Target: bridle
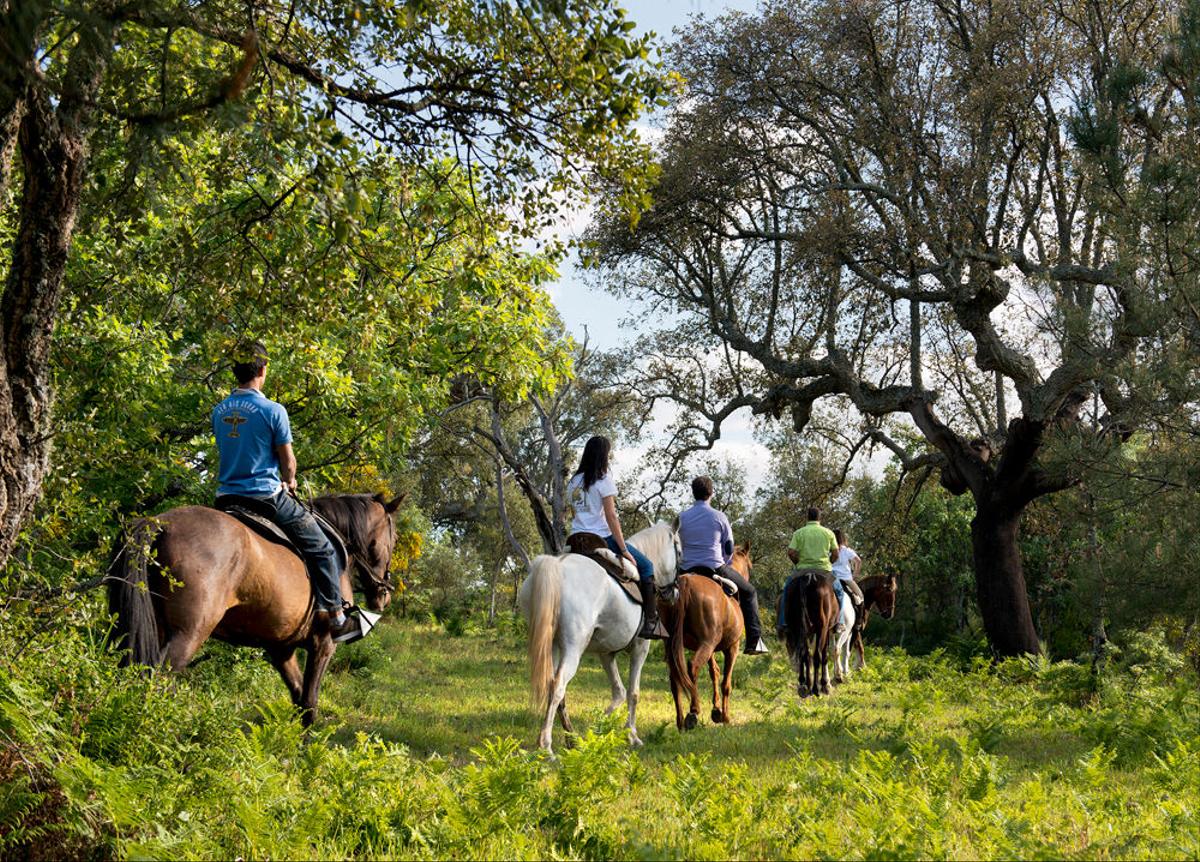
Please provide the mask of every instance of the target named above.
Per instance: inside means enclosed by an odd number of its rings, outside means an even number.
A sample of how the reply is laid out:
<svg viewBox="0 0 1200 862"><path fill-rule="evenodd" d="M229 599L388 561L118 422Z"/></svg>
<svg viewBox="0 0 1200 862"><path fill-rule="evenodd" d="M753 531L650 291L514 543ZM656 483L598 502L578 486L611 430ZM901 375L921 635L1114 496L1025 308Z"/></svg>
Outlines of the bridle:
<svg viewBox="0 0 1200 862"><path fill-rule="evenodd" d="M395 524L385 515L391 535L391 552L382 578L378 577L363 561L367 555L357 542L353 542L325 517L321 519L323 524L335 534L345 548L347 554L353 561L352 569L356 571L362 580L372 585L379 594L390 595L396 591L387 576L395 546ZM313 511L310 505L308 510Z"/></svg>

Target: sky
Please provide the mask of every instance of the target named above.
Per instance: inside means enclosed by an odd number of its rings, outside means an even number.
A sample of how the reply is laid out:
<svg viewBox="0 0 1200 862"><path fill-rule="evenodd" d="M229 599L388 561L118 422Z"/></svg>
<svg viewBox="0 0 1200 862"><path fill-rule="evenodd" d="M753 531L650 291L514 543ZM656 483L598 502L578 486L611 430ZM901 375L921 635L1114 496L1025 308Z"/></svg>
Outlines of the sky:
<svg viewBox="0 0 1200 862"><path fill-rule="evenodd" d="M560 267L561 277L549 290L567 329L581 342L586 332L590 345L607 350L616 349L633 341L640 333L636 326L622 326L621 321L627 316L625 305L600 287L591 286L596 274L582 274L573 255ZM673 29L686 25L697 14L712 18L733 10L752 12L758 7L757 0L629 0L624 3L629 19L637 23L639 32L653 31L664 45L669 43ZM720 459L734 459L747 470L748 489L752 494L765 477L768 457L766 449L753 438L748 410L733 415L723 426L722 437L714 447L713 455ZM632 477L645 447L624 446L615 452L614 471L618 482ZM563 230L566 237L575 238L588 226L589 216L586 212L577 214ZM644 124L643 133L652 137L658 122L652 116ZM681 486L681 501L690 495L685 486Z"/></svg>

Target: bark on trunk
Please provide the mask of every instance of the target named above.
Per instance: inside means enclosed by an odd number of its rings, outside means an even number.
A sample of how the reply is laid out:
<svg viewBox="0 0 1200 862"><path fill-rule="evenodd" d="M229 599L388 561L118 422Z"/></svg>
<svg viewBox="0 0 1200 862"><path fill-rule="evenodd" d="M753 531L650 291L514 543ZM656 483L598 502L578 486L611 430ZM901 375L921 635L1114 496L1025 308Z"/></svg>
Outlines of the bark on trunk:
<svg viewBox="0 0 1200 862"><path fill-rule="evenodd" d="M1039 653L1040 646L1028 599L1019 542L1020 528L1020 512L1013 513L980 505L972 522L972 538L974 565L978 603L989 642L999 655L1010 656Z"/></svg>
<svg viewBox="0 0 1200 862"><path fill-rule="evenodd" d="M24 172L17 231L12 243L11 262L0 303L0 567L9 559L25 520L41 493L42 483L49 467L51 393L49 374L49 353L87 161L87 143L95 102L113 35L110 24L83 31L68 61L65 89L56 106L37 81L30 82L22 100L18 144Z"/></svg>

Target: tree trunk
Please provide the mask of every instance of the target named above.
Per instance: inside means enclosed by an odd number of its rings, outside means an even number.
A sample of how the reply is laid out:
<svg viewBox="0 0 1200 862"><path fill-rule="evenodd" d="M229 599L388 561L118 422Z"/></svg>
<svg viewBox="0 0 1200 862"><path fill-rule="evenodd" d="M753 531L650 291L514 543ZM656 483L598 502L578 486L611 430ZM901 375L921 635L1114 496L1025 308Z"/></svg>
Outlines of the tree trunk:
<svg viewBox="0 0 1200 862"><path fill-rule="evenodd" d="M1029 605L1019 543L1020 527L1020 511L1014 513L979 504L972 526L973 559L979 607L989 642L1000 656L1014 656L1039 653L1040 645Z"/></svg>
<svg viewBox="0 0 1200 862"><path fill-rule="evenodd" d="M12 242L11 260L0 303L0 567L9 559L28 513L40 497L44 477L49 470L51 389L49 375L50 344L61 296L73 230L81 198L91 120L114 33L112 24L102 22L94 28L83 28L68 60L64 91L56 105L36 79L27 84L18 129L18 145L24 171L16 233Z"/></svg>

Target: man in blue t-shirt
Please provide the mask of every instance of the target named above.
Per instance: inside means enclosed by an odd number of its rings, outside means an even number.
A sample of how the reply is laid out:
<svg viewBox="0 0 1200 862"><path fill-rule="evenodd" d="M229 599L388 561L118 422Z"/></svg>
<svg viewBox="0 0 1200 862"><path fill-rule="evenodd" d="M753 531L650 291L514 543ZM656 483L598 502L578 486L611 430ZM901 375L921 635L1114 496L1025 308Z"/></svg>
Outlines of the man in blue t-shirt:
<svg viewBox="0 0 1200 862"><path fill-rule="evenodd" d="M693 479L692 488L695 504L680 514L678 532L682 551L680 569L684 572L700 572L706 574L717 574L734 582L738 589L737 599L742 610L745 624L746 644L745 655L767 655L767 650L762 641L756 590L747 579L729 565L734 549L732 530L726 515L712 507L710 501L715 491L710 477L702 476Z"/></svg>
<svg viewBox="0 0 1200 862"><path fill-rule="evenodd" d="M222 498L237 497L252 499L252 509L270 515L302 552L312 582L318 614L327 615L334 642L349 640L359 633L358 623L345 615L336 551L310 512L295 499L296 464L288 415L284 406L265 397L262 391L267 365L267 351L259 341L241 345L232 370L239 384L227 398L213 408L211 420L219 454L218 509Z"/></svg>

